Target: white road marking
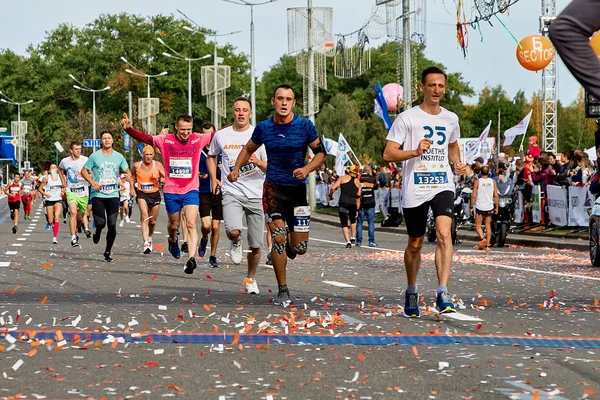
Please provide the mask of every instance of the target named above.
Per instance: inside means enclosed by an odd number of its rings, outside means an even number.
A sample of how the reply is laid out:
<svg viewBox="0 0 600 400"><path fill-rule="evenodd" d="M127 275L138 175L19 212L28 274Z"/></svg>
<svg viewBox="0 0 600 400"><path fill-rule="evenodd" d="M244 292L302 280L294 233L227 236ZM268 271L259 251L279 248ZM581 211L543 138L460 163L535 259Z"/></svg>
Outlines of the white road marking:
<svg viewBox="0 0 600 400"><path fill-rule="evenodd" d="M23 233L22 236L31 236L30 233Z"/></svg>
<svg viewBox="0 0 600 400"><path fill-rule="evenodd" d="M17 241L24 241L28 239L26 238L22 238L24 237L20 238L17 238Z"/></svg>
<svg viewBox="0 0 600 400"><path fill-rule="evenodd" d="M342 282L332 281L321 281L324 283L334 286L346 288L356 288L356 286L348 284Z"/></svg>
<svg viewBox="0 0 600 400"><path fill-rule="evenodd" d="M15 255L19 253L16 251L6 251L5 254L8 255Z"/></svg>
<svg viewBox="0 0 600 400"><path fill-rule="evenodd" d="M10 262L0 262L0 267L8 267L10 266Z"/></svg>
<svg viewBox="0 0 600 400"><path fill-rule="evenodd" d="M24 245L20 243L13 243L12 246L15 247L21 247Z"/></svg>
<svg viewBox="0 0 600 400"><path fill-rule="evenodd" d="M404 253L404 251L399 250L395 249L391 249L380 247L375 247L361 246L361 248L365 249L369 249L375 251L387 251L400 253ZM311 240L322 242L334 244L338 244L344 246L347 244L345 242L341 242L322 239L312 238L312 237L308 240L313 241Z"/></svg>

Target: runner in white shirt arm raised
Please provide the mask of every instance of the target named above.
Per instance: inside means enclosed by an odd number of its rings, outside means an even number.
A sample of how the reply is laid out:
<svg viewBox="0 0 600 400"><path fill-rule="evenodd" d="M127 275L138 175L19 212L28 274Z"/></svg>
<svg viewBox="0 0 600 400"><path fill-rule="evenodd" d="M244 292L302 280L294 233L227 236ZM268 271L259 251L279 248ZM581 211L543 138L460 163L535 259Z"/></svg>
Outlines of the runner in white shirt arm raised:
<svg viewBox="0 0 600 400"><path fill-rule="evenodd" d="M420 88L423 92L423 103L400 114L395 121L387 137L387 144L383 155L386 162L403 162L403 171L402 202L409 241L404 256L408 287L405 296L404 316L418 318L420 314L418 300L417 276L421 262L421 254L426 226L428 208L432 209L436 225L437 246L435 260L438 278L436 305L441 313L455 312L452 299L448 292L447 286L451 270L453 251L451 235L451 227L453 215L454 185L452 167L457 175L465 174L466 167L460 160L460 154L457 140L460 136L460 129L457 115L441 107L440 102L446 90L447 75L437 67L429 67L422 72Z"/></svg>
<svg viewBox="0 0 600 400"><path fill-rule="evenodd" d="M230 242L230 254L233 264L240 264L242 260L242 240L241 236L242 222L245 215L248 230L247 237L249 247L247 276L244 280L244 290L250 294L260 294L255 277L256 270L260 259L264 233L264 214L262 202L267 156L263 145L250 158L249 162L240 169L239 176L235 182L230 181L229 175L241 151L251 138L255 127L249 124L252 111L249 99L241 97L234 100L233 106L234 124L217 132L211 141L207 166L212 182L213 191L217 191L221 186L223 195L222 201L225 229ZM221 183L216 179L216 155L222 153Z"/></svg>

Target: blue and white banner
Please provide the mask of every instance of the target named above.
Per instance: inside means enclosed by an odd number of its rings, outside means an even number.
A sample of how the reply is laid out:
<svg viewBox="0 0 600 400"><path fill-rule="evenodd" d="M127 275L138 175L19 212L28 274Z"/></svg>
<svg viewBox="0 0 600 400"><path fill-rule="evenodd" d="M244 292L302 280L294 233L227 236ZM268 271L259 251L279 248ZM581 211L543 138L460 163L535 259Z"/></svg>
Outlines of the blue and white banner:
<svg viewBox="0 0 600 400"><path fill-rule="evenodd" d="M548 185L546 189L548 209L550 223L556 226L568 226L568 210L567 191L560 186Z"/></svg>
<svg viewBox="0 0 600 400"><path fill-rule="evenodd" d="M0 159L9 160L13 163L13 165L17 166L17 162L16 149L17 142L16 138L10 137L3 137L0 143Z"/></svg>

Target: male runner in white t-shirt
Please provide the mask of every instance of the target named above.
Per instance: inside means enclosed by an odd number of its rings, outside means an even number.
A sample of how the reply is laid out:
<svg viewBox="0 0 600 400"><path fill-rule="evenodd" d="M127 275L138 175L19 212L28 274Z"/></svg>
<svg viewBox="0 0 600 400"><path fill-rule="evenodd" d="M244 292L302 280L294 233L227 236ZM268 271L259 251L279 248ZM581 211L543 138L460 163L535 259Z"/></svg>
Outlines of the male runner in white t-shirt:
<svg viewBox="0 0 600 400"><path fill-rule="evenodd" d="M230 256L233 264L240 264L242 260L242 241L241 234L243 217L245 216L248 228L247 237L249 247L247 276L244 280L244 290L250 294L260 294L255 277L256 270L260 259L264 233L264 213L262 203L263 186L268 158L263 145L239 171L239 176L235 182L230 181L229 175L241 151L251 137L255 127L249 124L252 111L250 100L244 97L240 97L234 100L233 107L234 121L233 125L218 131L211 142L207 162L207 166L212 182L212 189L216 194L221 186L223 195L222 201L224 222L227 235L231 242L230 247ZM222 153L221 182L217 181L216 167L217 163L216 158L219 153Z"/></svg>
<svg viewBox="0 0 600 400"><path fill-rule="evenodd" d="M404 256L408 285L405 297L404 316L418 318L420 315L418 301L417 275L419 270L428 211L431 206L435 218L437 243L435 258L439 286L437 291L436 306L441 313L455 312L453 302L447 290L447 284L450 276L453 251L451 235L451 227L453 215L454 185L452 167L457 175L465 174L465 165L461 163L458 142L460 135L460 129L457 115L441 107L440 102L446 90L447 75L437 67L431 67L423 70L420 85L424 99L421 104L402 113L398 116L388 134L386 147L383 155L386 162L403 162L402 203L409 240Z"/></svg>

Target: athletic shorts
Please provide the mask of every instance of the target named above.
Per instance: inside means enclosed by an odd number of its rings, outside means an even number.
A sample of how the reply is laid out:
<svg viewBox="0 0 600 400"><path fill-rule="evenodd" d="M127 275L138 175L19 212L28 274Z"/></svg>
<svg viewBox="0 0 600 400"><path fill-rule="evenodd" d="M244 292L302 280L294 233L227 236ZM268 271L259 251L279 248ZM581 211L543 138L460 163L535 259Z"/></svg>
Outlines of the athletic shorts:
<svg viewBox="0 0 600 400"><path fill-rule="evenodd" d="M223 218L226 232L228 233L237 230L242 231L243 226L242 222L245 216L247 228L247 239L249 248L257 249L262 247L265 226L264 225L264 215L262 207L262 198L250 199L244 196L239 196L224 192L222 201L223 211Z"/></svg>
<svg viewBox="0 0 600 400"><path fill-rule="evenodd" d="M477 209L476 210L476 214L479 215L480 215L485 218L485 217L489 217L492 216L493 212L493 209L488 211L484 211Z"/></svg>
<svg viewBox="0 0 600 400"><path fill-rule="evenodd" d="M19 210L20 208L21 201L19 199L18 201L12 202L8 202L9 210L10 208L11 213L15 211L15 210Z"/></svg>
<svg viewBox="0 0 600 400"><path fill-rule="evenodd" d="M58 203L61 203L62 206L62 198L61 200L53 201L48 200L44 200L44 206L47 207L51 207Z"/></svg>
<svg viewBox="0 0 600 400"><path fill-rule="evenodd" d="M166 209L168 214L174 214L180 212L182 208L189 205L194 206L199 206L199 193L196 189L189 192L182 194L163 193Z"/></svg>
<svg viewBox="0 0 600 400"><path fill-rule="evenodd" d="M159 191L148 193L141 191L139 191L137 195L138 203L139 205L139 200L144 200L146 203L148 208L152 208L161 204L161 196Z"/></svg>
<svg viewBox="0 0 600 400"><path fill-rule="evenodd" d="M356 222L357 211L356 204L340 204L338 209L340 221L342 227L348 227L348 221L351 224L355 224Z"/></svg>
<svg viewBox="0 0 600 400"><path fill-rule="evenodd" d="M76 195L77 194L71 192L67 192L66 194L67 200L67 204L69 205L75 202L76 206L76 207L79 212L84 213L87 211L87 206L89 203L90 205L88 196L80 197Z"/></svg>
<svg viewBox="0 0 600 400"><path fill-rule="evenodd" d="M204 193L200 193L199 196L200 205L199 212L201 218L212 216L212 219L217 220L223 220L223 215L222 194Z"/></svg>
<svg viewBox="0 0 600 400"><path fill-rule="evenodd" d="M429 201L423 203L417 207L407 208L403 208L403 210L408 236L412 238L419 238L425 235L427 224L428 211L431 206L434 218L438 216L447 216L453 219L454 199L454 192L450 191L444 191L435 195L435 197Z"/></svg>
<svg viewBox="0 0 600 400"><path fill-rule="evenodd" d="M297 186L287 186L279 185L265 181L263 187L263 209L268 223L278 219L285 221L289 230L294 232L294 207L308 206L305 185Z"/></svg>

